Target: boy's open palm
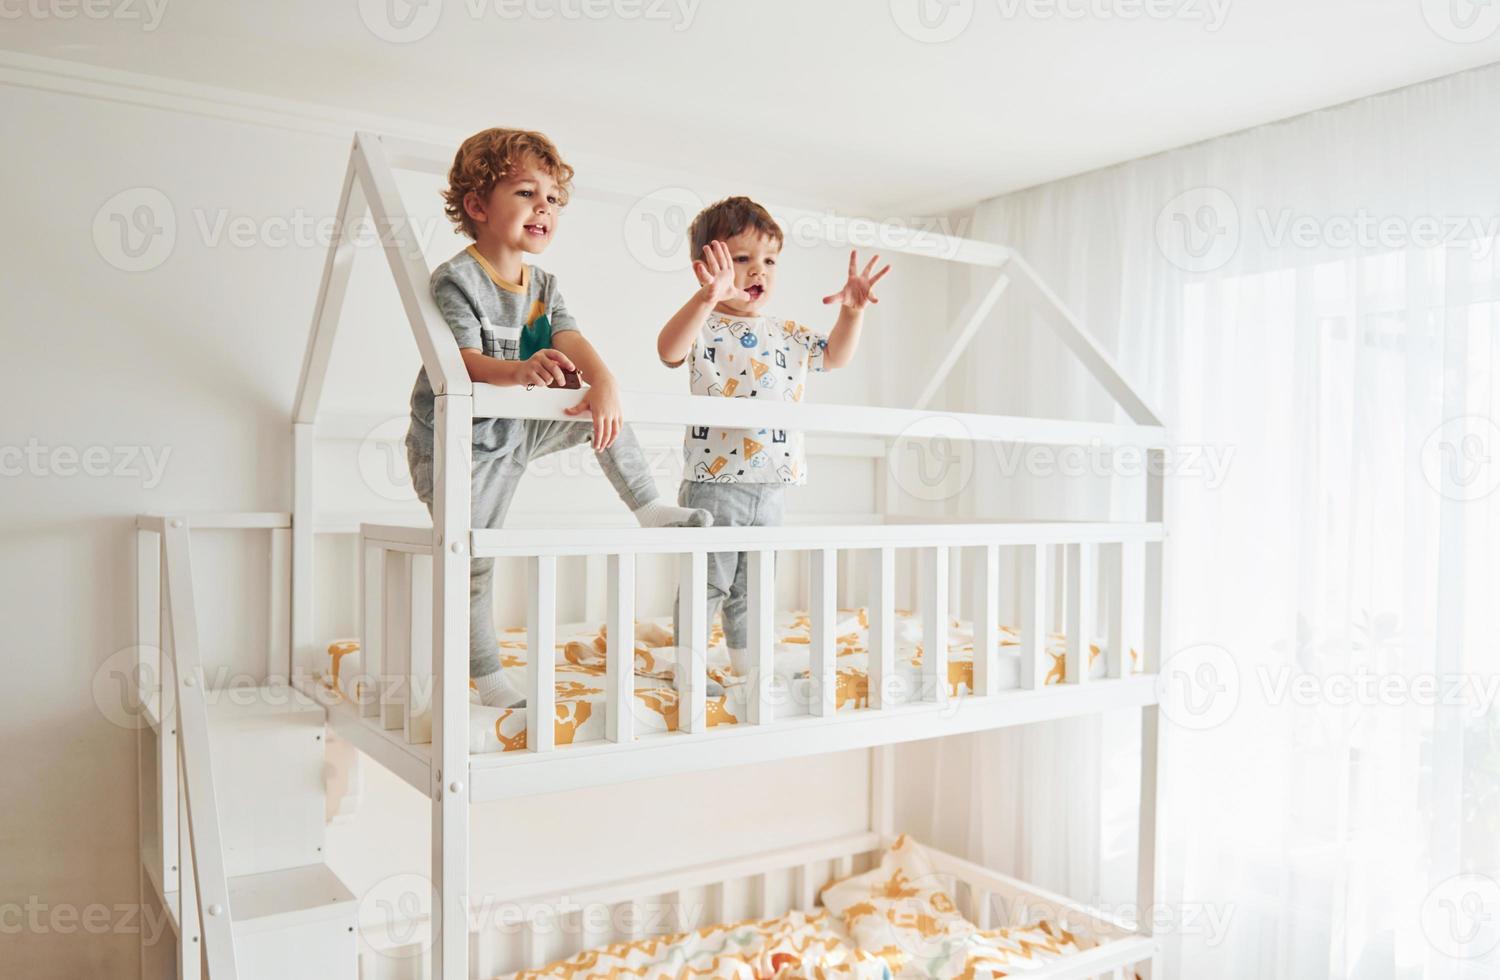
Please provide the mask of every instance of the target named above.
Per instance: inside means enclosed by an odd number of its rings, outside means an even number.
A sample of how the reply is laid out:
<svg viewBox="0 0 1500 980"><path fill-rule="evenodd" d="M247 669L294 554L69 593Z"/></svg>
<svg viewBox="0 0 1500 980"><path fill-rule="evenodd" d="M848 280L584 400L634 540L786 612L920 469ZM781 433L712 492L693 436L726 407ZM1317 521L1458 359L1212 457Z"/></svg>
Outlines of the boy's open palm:
<svg viewBox="0 0 1500 980"><path fill-rule="evenodd" d="M853 310L861 310L869 303L878 303L879 299L872 294L873 286L891 270L889 263L872 276L871 271L880 257L877 253L861 271L857 271L857 252L851 249L848 271L848 278L844 286L840 291L823 297L823 304L828 305L838 301L843 307Z"/></svg>
<svg viewBox="0 0 1500 980"><path fill-rule="evenodd" d="M592 449L596 452L609 448L615 441L623 428L623 416L618 393L612 383L600 383L586 389L581 400L563 411L571 416L587 413L591 416L593 424Z"/></svg>
<svg viewBox="0 0 1500 980"><path fill-rule="evenodd" d="M735 285L735 275L732 257L726 244L721 241L714 241L703 247L704 259L693 261L693 269L706 293L705 300L715 304L728 300L748 301L752 299L749 293Z"/></svg>

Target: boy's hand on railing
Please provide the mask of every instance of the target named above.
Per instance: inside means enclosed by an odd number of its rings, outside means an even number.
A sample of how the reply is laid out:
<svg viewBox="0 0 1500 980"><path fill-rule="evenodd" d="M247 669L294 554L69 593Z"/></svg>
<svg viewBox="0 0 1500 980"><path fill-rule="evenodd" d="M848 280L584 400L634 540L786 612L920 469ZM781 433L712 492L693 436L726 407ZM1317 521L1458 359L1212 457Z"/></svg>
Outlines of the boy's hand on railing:
<svg viewBox="0 0 1500 980"><path fill-rule="evenodd" d="M609 448L617 438L623 426L622 410L618 393L613 380L605 380L593 384L586 390L582 399L574 405L564 410L567 415L574 416L586 412L591 415L593 423L592 449L596 452Z"/></svg>
<svg viewBox="0 0 1500 980"><path fill-rule="evenodd" d="M838 301L845 308L856 311L862 310L868 303L880 302L872 293L873 286L891 270L889 263L871 277L871 271L880 257L877 253L861 271L856 272L857 262L856 251L851 250L848 272L848 278L843 288L839 292L823 297L823 304L828 305Z"/></svg>
<svg viewBox="0 0 1500 980"><path fill-rule="evenodd" d="M574 362L556 349L548 348L540 350L527 360L514 362L515 379L513 383L530 388L534 386L551 386L562 387L566 385L565 371L577 371Z"/></svg>
<svg viewBox="0 0 1500 980"><path fill-rule="evenodd" d="M699 295L706 303L715 304L728 300L750 301L752 298L748 292L736 285L733 260L726 243L716 240L703 247L704 259L693 261L693 269L702 287Z"/></svg>

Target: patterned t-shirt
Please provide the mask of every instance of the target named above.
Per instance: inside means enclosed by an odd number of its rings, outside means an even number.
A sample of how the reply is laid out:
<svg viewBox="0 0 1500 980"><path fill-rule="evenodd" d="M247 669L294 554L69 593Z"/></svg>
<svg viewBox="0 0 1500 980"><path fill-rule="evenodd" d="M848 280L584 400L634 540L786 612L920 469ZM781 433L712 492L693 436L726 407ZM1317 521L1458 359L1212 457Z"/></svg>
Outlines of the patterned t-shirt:
<svg viewBox="0 0 1500 980"><path fill-rule="evenodd" d="M706 319L687 360L692 394L801 402L809 371L823 371L827 338L794 322L767 315L742 317L713 312ZM685 441L685 479L697 482L720 482L806 484L806 476L802 433L778 429L730 429L707 426L688 426Z"/></svg>
<svg viewBox="0 0 1500 980"><path fill-rule="evenodd" d="M461 348L472 348L497 359L521 360L550 345L555 334L580 329L565 307L555 278L538 267L523 265L520 283L506 281L472 245L435 269L430 280L433 300ZM410 400L410 422L407 438L409 450L426 459L433 455L434 393L424 368L418 372ZM500 418L475 418L473 424L473 452L478 458L512 453L524 437L525 424L519 420Z"/></svg>

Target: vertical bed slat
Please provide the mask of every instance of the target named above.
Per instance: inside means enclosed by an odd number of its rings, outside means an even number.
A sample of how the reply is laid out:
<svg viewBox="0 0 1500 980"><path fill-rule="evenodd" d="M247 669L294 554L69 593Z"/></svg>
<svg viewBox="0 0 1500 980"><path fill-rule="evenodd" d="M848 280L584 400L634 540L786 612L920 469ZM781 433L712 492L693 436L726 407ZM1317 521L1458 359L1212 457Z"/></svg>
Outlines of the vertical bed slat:
<svg viewBox="0 0 1500 980"><path fill-rule="evenodd" d="M1047 598L1049 546L1033 544L1020 546L1020 604L1019 615L1021 687L1030 690L1040 689L1045 683L1047 675Z"/></svg>
<svg viewBox="0 0 1500 980"><path fill-rule="evenodd" d="M523 923L521 933L521 955L526 969L534 971L540 969L545 963L545 950L542 939L534 925L529 921Z"/></svg>
<svg viewBox="0 0 1500 980"><path fill-rule="evenodd" d="M1074 543L1067 546L1066 592L1067 596L1065 682L1070 683L1086 683L1090 678L1090 651L1095 605L1095 553L1092 545Z"/></svg>
<svg viewBox="0 0 1500 980"><path fill-rule="evenodd" d="M1066 592L1067 544L1051 545L1050 570L1052 574L1051 594L1054 598L1050 631L1058 633L1065 632Z"/></svg>
<svg viewBox="0 0 1500 980"><path fill-rule="evenodd" d="M413 554L410 560L411 611L410 616L410 641L407 647L404 676L399 680L404 689L402 725L406 741L421 744L431 742L431 703L433 684L432 638L433 634L433 557L428 554Z"/></svg>
<svg viewBox="0 0 1500 980"><path fill-rule="evenodd" d="M992 928L992 894L988 889L980 888L975 888L972 894L974 907L973 914L973 920L980 930L988 930Z"/></svg>
<svg viewBox="0 0 1500 980"><path fill-rule="evenodd" d="M631 554L610 554L606 566L606 687L607 691L606 740L614 742L629 742L633 739L634 649L635 556Z"/></svg>
<svg viewBox="0 0 1500 980"><path fill-rule="evenodd" d="M380 717L382 727L389 730L403 728L407 691L405 685L413 640L415 598L412 593L414 556L406 552L386 551L384 575L384 629L376 634L378 642L372 663L366 663L366 672L374 678L380 692L375 712Z"/></svg>
<svg viewBox="0 0 1500 980"><path fill-rule="evenodd" d="M555 713L555 636L556 558L552 556L527 557L528 604L527 725L527 747L532 752L545 752L554 749L555 733L554 717Z"/></svg>
<svg viewBox="0 0 1500 980"><path fill-rule="evenodd" d="M814 906L816 896L814 886L811 865L804 863L796 866L794 876L795 898L795 908L809 912Z"/></svg>
<svg viewBox="0 0 1500 980"><path fill-rule="evenodd" d="M890 686L895 677L895 551L891 548L883 547L875 550L871 581L871 600L868 614L869 622L868 691L870 708L886 708L892 701Z"/></svg>
<svg viewBox="0 0 1500 980"><path fill-rule="evenodd" d="M928 691L928 699L938 703L945 703L948 699L948 616L949 612L948 577L948 547L940 545L924 551L922 597L922 609L924 641L921 668L924 688Z"/></svg>
<svg viewBox="0 0 1500 980"><path fill-rule="evenodd" d="M773 917L772 903L771 878L770 872L763 872L756 876L755 895L756 916L763 919Z"/></svg>
<svg viewBox="0 0 1500 980"><path fill-rule="evenodd" d="M287 528L275 528L270 531L269 574L268 642L266 676L268 681L279 677L290 663L291 643L291 591L290 586L291 530Z"/></svg>
<svg viewBox="0 0 1500 980"><path fill-rule="evenodd" d="M750 662L749 719L753 725L769 724L774 718L774 708L770 699L774 677L775 553L771 551L753 551L748 553L748 605L747 656Z"/></svg>
<svg viewBox="0 0 1500 980"><path fill-rule="evenodd" d="M706 697L708 630L707 613L706 552L692 552L681 555L679 560L680 578L679 627L682 635L676 638L677 659L674 674L674 681L678 695L678 732L699 733L706 730Z"/></svg>
<svg viewBox="0 0 1500 980"><path fill-rule="evenodd" d="M1107 614L1105 635L1107 667L1107 676L1111 678L1124 678L1127 659L1124 623L1125 601L1124 576L1124 545L1118 541L1100 545L1100 562Z"/></svg>
<svg viewBox="0 0 1500 980"><path fill-rule="evenodd" d="M385 574L386 552L380 547L361 538L363 558L360 568L360 653L361 673L366 677L379 677L385 611ZM358 698L357 709L361 715L368 715L370 698ZM378 698L373 706L378 708Z"/></svg>
<svg viewBox="0 0 1500 980"><path fill-rule="evenodd" d="M638 899L631 899L619 904L623 909L624 924L621 931L627 941L633 941L639 939L643 934L643 918L641 904Z"/></svg>
<svg viewBox="0 0 1500 980"><path fill-rule="evenodd" d="M998 685L999 625L998 597L999 561L998 546L986 545L979 549L979 565L975 586L973 668L974 694L983 696L995 693Z"/></svg>
<svg viewBox="0 0 1500 980"><path fill-rule="evenodd" d="M812 683L810 714L829 717L836 711L837 697L836 664L837 657L836 620L836 551L832 549L816 549L811 552L810 605L811 634L809 675Z"/></svg>

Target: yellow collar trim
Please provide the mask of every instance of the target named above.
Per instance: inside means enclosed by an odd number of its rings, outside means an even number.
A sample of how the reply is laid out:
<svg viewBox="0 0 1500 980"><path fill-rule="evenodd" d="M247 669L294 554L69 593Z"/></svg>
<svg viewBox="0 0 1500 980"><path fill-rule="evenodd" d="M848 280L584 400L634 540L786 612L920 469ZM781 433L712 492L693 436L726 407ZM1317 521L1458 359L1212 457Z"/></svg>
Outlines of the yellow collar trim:
<svg viewBox="0 0 1500 980"><path fill-rule="evenodd" d="M502 277L482 254L478 251L476 246L471 244L465 251L477 262L496 286L509 292L521 294L526 292L529 284L529 266L523 264L520 284L514 283Z"/></svg>

